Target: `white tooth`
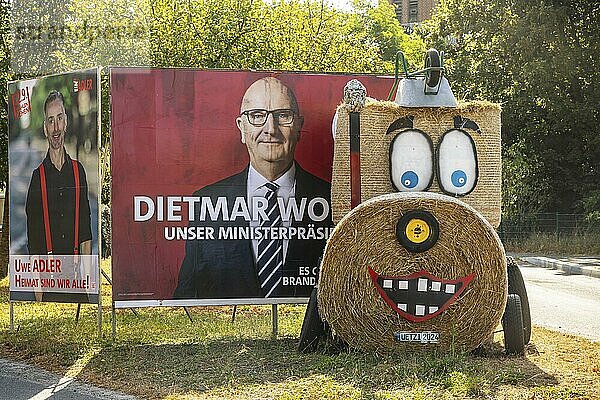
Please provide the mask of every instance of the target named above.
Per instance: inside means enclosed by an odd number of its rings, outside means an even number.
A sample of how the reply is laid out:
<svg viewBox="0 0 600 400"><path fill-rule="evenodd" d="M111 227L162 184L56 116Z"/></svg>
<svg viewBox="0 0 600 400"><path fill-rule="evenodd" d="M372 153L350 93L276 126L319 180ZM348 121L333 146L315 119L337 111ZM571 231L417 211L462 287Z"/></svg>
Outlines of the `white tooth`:
<svg viewBox="0 0 600 400"><path fill-rule="evenodd" d="M426 292L427 290L428 279L420 278L418 281L418 286L417 290L421 292Z"/></svg>
<svg viewBox="0 0 600 400"><path fill-rule="evenodd" d="M445 290L445 292L451 294L455 292L455 285L453 284L447 284Z"/></svg>
<svg viewBox="0 0 600 400"><path fill-rule="evenodd" d="M392 280L383 280L383 288L390 289L392 288Z"/></svg>
<svg viewBox="0 0 600 400"><path fill-rule="evenodd" d="M399 289L406 290L408 289L408 281L399 281L398 284L399 285Z"/></svg>
<svg viewBox="0 0 600 400"><path fill-rule="evenodd" d="M431 283L431 291L440 291L441 289L441 282L433 281Z"/></svg>
<svg viewBox="0 0 600 400"><path fill-rule="evenodd" d="M430 306L429 309L429 314L432 314L438 311L438 307L434 306Z"/></svg>
<svg viewBox="0 0 600 400"><path fill-rule="evenodd" d="M424 316L425 314L425 306L423 305L416 305L415 308L415 314L418 316Z"/></svg>
<svg viewBox="0 0 600 400"><path fill-rule="evenodd" d="M407 311L407 304L403 303L398 303L398 308L405 312Z"/></svg>

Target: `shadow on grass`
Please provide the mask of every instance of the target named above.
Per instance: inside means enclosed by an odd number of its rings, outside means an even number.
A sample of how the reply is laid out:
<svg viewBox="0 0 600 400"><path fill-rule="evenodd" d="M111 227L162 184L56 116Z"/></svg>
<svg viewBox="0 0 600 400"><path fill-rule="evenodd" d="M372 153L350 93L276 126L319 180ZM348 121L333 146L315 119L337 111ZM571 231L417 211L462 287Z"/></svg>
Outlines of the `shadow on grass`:
<svg viewBox="0 0 600 400"><path fill-rule="evenodd" d="M402 354L377 354L348 350L337 353L325 351L304 355L297 351L297 337L305 308L298 306L280 307L280 335L278 339L269 339L270 327L269 307L242 307L233 325L229 309L205 308L193 311L195 323L190 323L182 309L138 310L138 316L127 310L118 311L118 341L97 338L94 306L84 306L79 324L74 323L75 305L30 303L18 306L17 322L21 328L17 333L0 332L0 355L38 365L57 373L63 373L77 364L82 366L77 378L146 398L163 398L169 394L196 393L228 398L308 398L419 397L423 398L462 397L485 397L493 393L501 386L509 386L526 392L526 388L549 387L557 385L557 379L546 373L524 357L506 357L499 346L488 349L484 356L436 354L417 352ZM103 328L105 338L110 337L110 320L105 317ZM0 309L7 311L7 305L0 302ZM529 354L535 354L535 347L530 345Z"/></svg>
<svg viewBox="0 0 600 400"><path fill-rule="evenodd" d="M174 393L220 391L242 393L249 390L257 390L264 395L270 394L273 386L296 390L299 384L315 385L324 380L360 391L362 396L388 390L402 390L420 385L444 392L476 396L492 392L500 385L511 385L532 387L556 385L557 380L530 362L524 357L505 357L499 348L490 349L485 356L475 356L467 354L451 355L439 355L424 353L397 355L387 354L379 355L351 350L334 354L302 354L296 351L297 341L289 338L275 340L257 339L212 341L202 344L117 345L105 348L93 358L86 368L86 375L91 375L102 381L110 380L116 383L119 389L146 397L154 397Z"/></svg>
<svg viewBox="0 0 600 400"><path fill-rule="evenodd" d="M50 371L57 373L63 372L93 348L99 348L97 326L90 317L89 313L96 314L96 305L83 305L79 323L75 322L76 304L74 305L61 305L65 309L61 317L54 314L42 315L29 315L22 312L15 314L15 321L14 332L10 332L7 325L5 330L0 331L0 356L35 364ZM42 309L49 306L32 303L20 303L20 312L24 308L23 304L30 304L32 308ZM89 307L93 307L93 310L85 310Z"/></svg>

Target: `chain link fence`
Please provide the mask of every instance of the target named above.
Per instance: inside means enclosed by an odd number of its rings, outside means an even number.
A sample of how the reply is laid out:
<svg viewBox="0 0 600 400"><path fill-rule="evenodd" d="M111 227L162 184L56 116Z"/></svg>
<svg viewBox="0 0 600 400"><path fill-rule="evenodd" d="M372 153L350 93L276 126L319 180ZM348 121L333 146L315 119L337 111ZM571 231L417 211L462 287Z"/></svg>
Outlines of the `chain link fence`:
<svg viewBox="0 0 600 400"><path fill-rule="evenodd" d="M600 224L597 222L591 222L587 219L585 214L542 213L538 214L503 215L501 224L498 229L499 236L504 241L521 241L533 235L540 235L553 236L559 241L561 237L568 236L581 236L589 234L596 234L600 233Z"/></svg>

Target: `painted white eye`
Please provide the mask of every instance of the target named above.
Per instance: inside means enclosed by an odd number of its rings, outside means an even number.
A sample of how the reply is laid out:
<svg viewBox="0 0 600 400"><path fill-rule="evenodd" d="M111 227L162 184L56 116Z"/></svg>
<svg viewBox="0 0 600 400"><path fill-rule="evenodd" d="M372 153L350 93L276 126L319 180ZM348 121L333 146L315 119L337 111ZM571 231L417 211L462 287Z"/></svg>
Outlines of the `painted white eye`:
<svg viewBox="0 0 600 400"><path fill-rule="evenodd" d="M333 139L335 140L337 127L338 117L338 111L336 110L332 120L332 131L331 129Z"/></svg>
<svg viewBox="0 0 600 400"><path fill-rule="evenodd" d="M438 152L438 178L440 187L445 193L453 195L465 195L471 192L475 188L478 176L477 160L475 143L469 134L464 131L455 129L449 131L444 134L439 145Z"/></svg>
<svg viewBox="0 0 600 400"><path fill-rule="evenodd" d="M402 192L411 191L423 191L429 188L433 179L433 147L430 137L418 130L406 130L397 135L392 142L390 146L390 172L392 183L395 189Z"/></svg>

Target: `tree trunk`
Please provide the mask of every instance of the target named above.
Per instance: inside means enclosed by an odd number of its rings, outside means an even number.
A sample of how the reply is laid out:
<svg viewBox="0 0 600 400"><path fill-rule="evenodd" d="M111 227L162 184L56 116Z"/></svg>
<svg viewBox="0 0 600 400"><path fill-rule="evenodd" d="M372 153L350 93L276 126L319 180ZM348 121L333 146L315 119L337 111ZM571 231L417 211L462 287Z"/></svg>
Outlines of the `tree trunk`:
<svg viewBox="0 0 600 400"><path fill-rule="evenodd" d="M2 233L0 236L0 279L4 278L8 273L9 251L9 186L7 180L6 184L4 210L2 226Z"/></svg>

